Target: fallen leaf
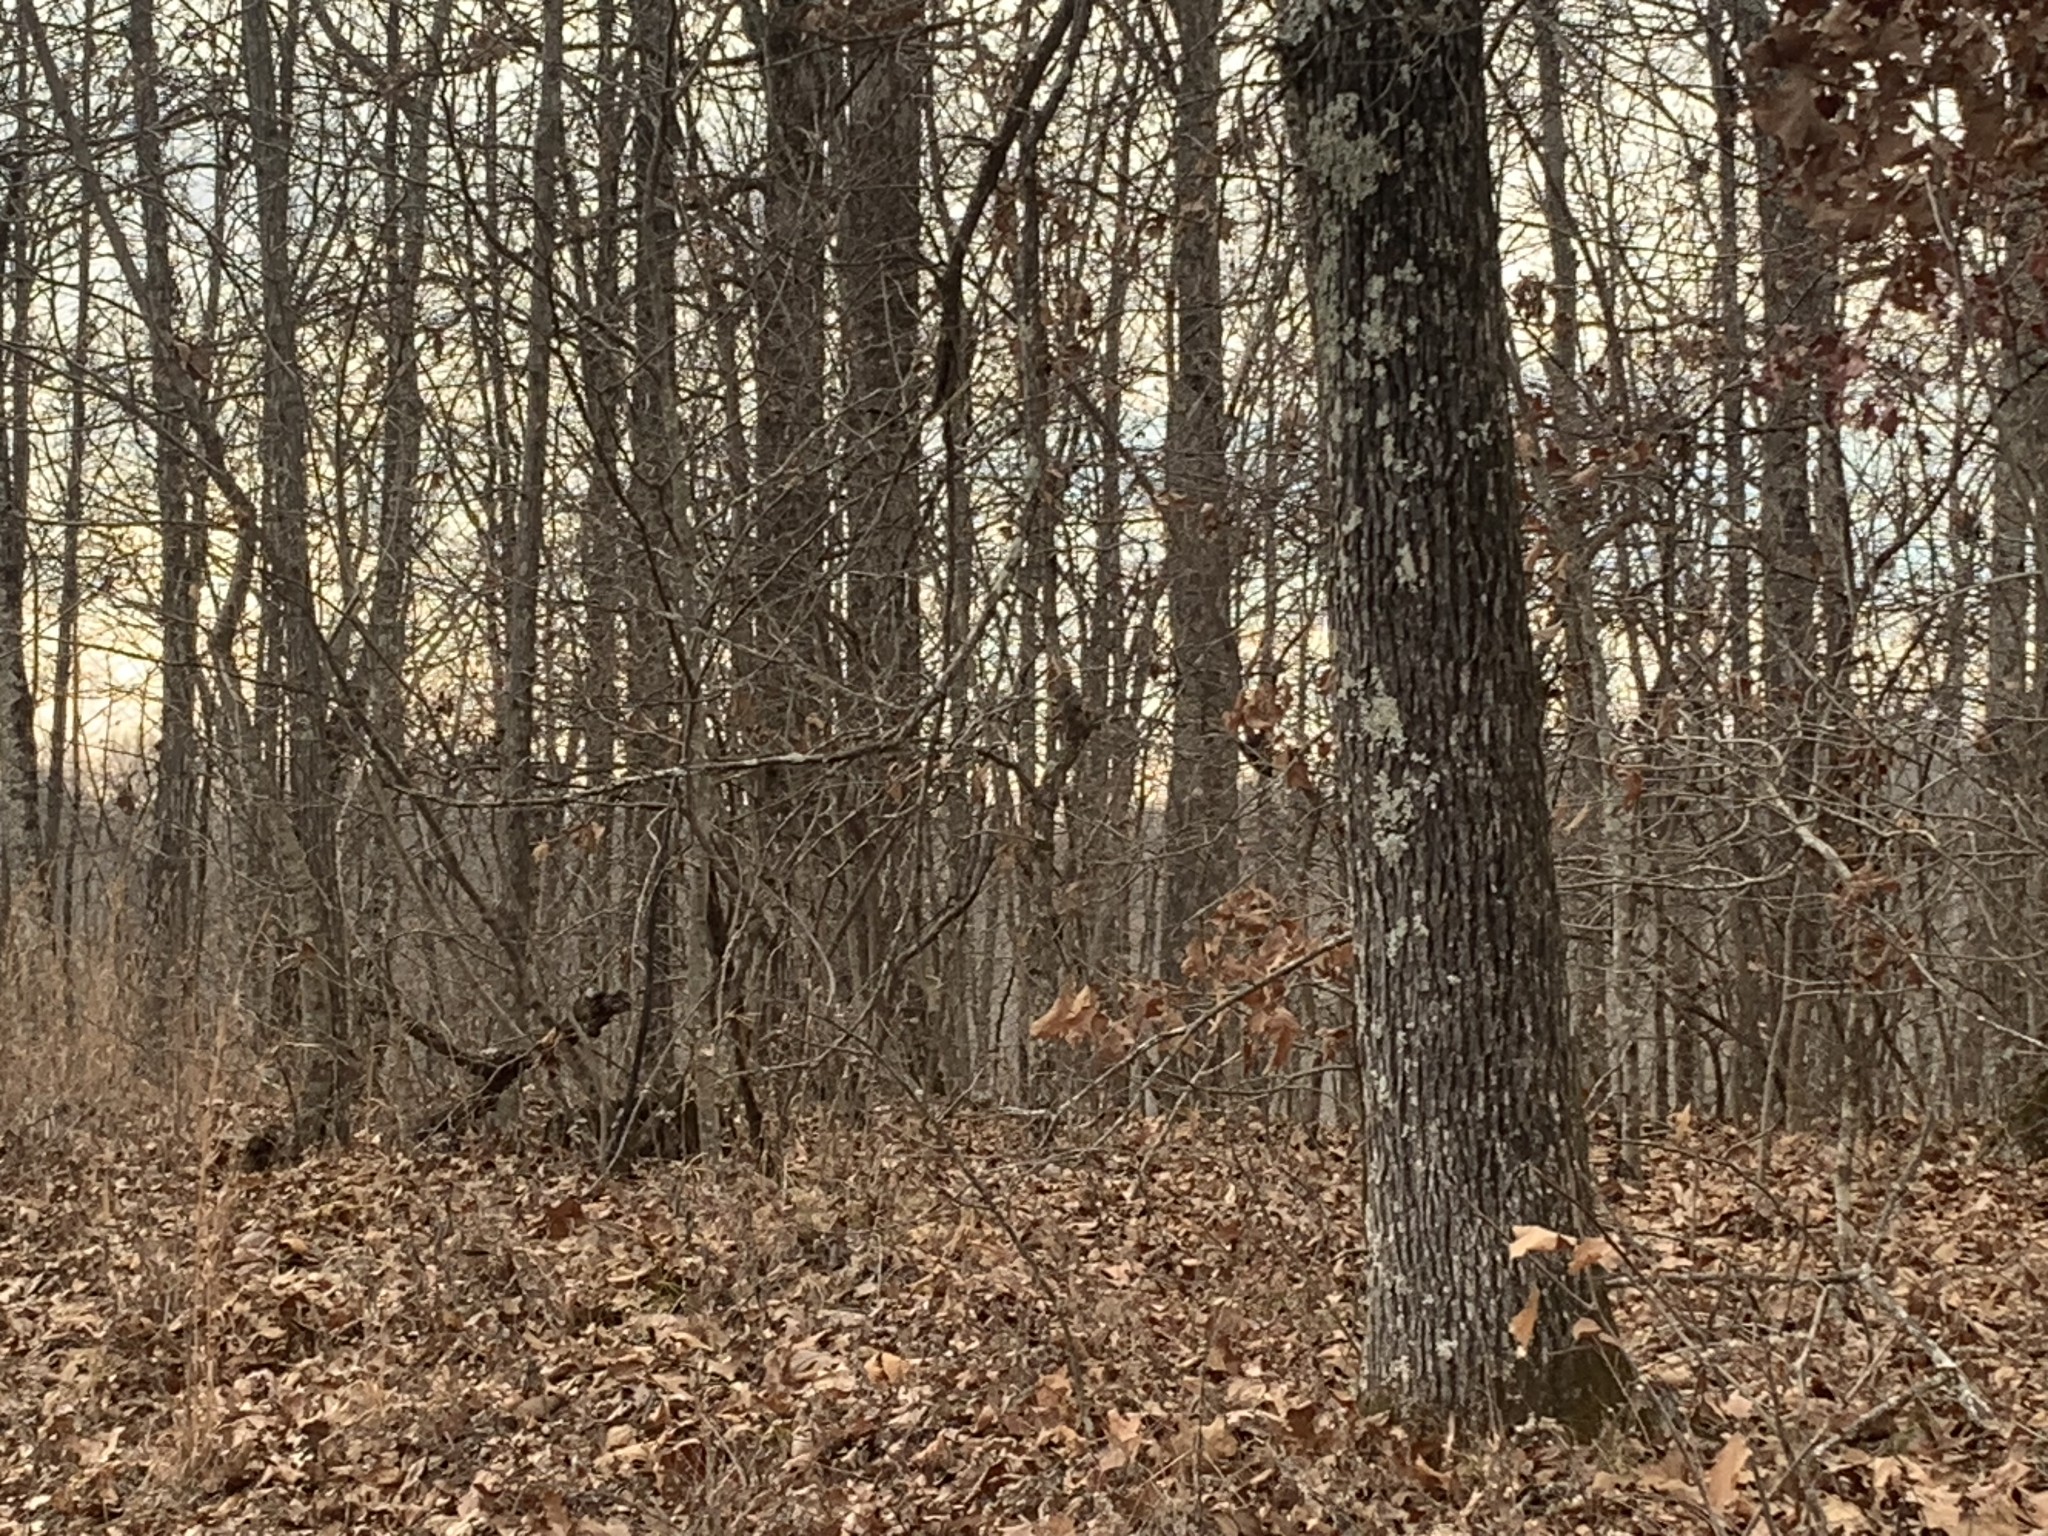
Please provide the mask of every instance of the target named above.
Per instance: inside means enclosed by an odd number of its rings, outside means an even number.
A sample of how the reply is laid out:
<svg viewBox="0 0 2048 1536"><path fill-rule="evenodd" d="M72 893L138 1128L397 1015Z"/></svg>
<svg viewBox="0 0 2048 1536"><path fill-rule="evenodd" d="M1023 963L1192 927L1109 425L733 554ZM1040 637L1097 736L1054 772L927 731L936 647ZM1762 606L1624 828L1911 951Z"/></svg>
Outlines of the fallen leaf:
<svg viewBox="0 0 2048 1536"><path fill-rule="evenodd" d="M1716 1513L1725 1513L1733 1502L1738 1482L1748 1465L1751 1457L1751 1449L1746 1437L1738 1434L1727 1438L1708 1471L1706 1493L1709 1508Z"/></svg>
<svg viewBox="0 0 2048 1536"><path fill-rule="evenodd" d="M1229 1426L1226 1418L1220 1414L1202 1426L1200 1433L1200 1442L1203 1453L1211 1461L1220 1462L1229 1460L1239 1453L1240 1442Z"/></svg>
<svg viewBox="0 0 2048 1536"><path fill-rule="evenodd" d="M1105 1428L1109 1443L1098 1459L1098 1469L1105 1471L1116 1470L1137 1461L1142 1447L1142 1429L1144 1418L1142 1413L1125 1414L1111 1409L1105 1416Z"/></svg>
<svg viewBox="0 0 2048 1536"><path fill-rule="evenodd" d="M877 1385L897 1386L902 1384L910 1374L910 1362L900 1356L888 1351L880 1351L866 1361L863 1368L868 1380Z"/></svg>

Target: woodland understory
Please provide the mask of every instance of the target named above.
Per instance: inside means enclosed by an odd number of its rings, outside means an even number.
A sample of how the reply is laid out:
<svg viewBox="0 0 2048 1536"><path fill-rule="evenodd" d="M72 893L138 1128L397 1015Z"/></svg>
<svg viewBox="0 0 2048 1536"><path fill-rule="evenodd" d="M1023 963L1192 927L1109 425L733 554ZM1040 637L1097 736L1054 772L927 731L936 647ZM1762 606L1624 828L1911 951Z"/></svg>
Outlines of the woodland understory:
<svg viewBox="0 0 2048 1536"><path fill-rule="evenodd" d="M2048 11L2019 3L1252 0L423 0L17 0L0 57L0 1531L548 1531L2029 1531L2048 1517L2048 570ZM1360 1390L1365 1355L1429 1370L1439 1302L1500 1364L1430 1385L1441 1405L1607 1350L1628 1387L1590 1440L1541 1422L1427 1433Z"/></svg>
<svg viewBox="0 0 2048 1536"><path fill-rule="evenodd" d="M504 1135L431 1150L360 1143L266 1173L239 1171L236 1111L217 1102L195 1120L124 1123L85 1103L8 1134L0 1162L0 1531L106 1533L350 1531L597 1533L726 1532L1931 1532L1993 1536L2048 1528L2048 1178L1991 1137L1892 1120L1857 1148L1801 1132L1771 1138L1678 1116L1636 1148L1598 1138L1599 1217L1620 1340L1638 1376L1626 1409L1589 1445L1537 1424L1505 1437L1417 1437L1357 1397L1357 1160L1348 1138L1254 1118L1197 1114L1038 1133L986 1115L939 1124L901 1106L862 1128L806 1124L773 1177L735 1163L647 1164L612 1178Z"/></svg>

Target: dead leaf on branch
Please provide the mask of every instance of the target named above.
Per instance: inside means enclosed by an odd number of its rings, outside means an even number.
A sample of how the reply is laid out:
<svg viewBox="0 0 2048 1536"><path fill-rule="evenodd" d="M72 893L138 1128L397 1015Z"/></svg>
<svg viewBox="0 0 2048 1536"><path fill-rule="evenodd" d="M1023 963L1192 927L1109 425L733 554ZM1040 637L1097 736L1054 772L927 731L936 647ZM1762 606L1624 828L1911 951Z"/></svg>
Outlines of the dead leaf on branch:
<svg viewBox="0 0 2048 1536"><path fill-rule="evenodd" d="M1509 1249L1509 1260L1519 1259L1531 1253L1563 1251L1572 1247L1576 1240L1543 1226L1519 1224L1512 1227L1512 1239Z"/></svg>
<svg viewBox="0 0 2048 1536"><path fill-rule="evenodd" d="M1529 1289L1525 1303L1509 1322L1509 1332L1515 1344L1517 1358L1526 1358L1534 1338L1541 1310L1541 1300L1539 1288L1533 1283Z"/></svg>
<svg viewBox="0 0 2048 1536"><path fill-rule="evenodd" d="M1567 1267L1567 1275L1578 1275L1591 1268L1614 1269L1619 1262L1620 1254L1609 1241L1602 1237L1594 1236L1579 1240L1574 1246Z"/></svg>
<svg viewBox="0 0 2048 1536"><path fill-rule="evenodd" d="M1085 985L1077 991L1065 990L1053 1005L1029 1025L1030 1038L1077 1044L1091 1043L1103 1018L1093 985Z"/></svg>

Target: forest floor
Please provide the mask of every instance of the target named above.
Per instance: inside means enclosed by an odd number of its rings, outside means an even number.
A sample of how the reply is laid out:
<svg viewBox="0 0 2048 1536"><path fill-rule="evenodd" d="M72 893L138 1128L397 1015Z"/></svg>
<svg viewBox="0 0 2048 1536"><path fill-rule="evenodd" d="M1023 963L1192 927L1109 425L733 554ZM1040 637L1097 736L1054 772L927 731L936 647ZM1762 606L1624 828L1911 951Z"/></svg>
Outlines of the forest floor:
<svg viewBox="0 0 2048 1536"><path fill-rule="evenodd" d="M684 1531L830 1532L1919 1531L1992 1536L2048 1528L2048 1171L2026 1170L1974 1136L1893 1127L1839 1186L1833 1140L1778 1138L1764 1167L1754 1135L1678 1123L1625 1181L1601 1148L1620 1337L1640 1376L1635 1409L1590 1447L1534 1427L1493 1445L1425 1442L1358 1406L1352 1296L1362 1258L1351 1150L1286 1131L1184 1117L1033 1148L1014 1122L818 1134L791 1146L776 1179L739 1165L661 1165L602 1180L570 1160L478 1145L429 1155L364 1145L263 1174L206 1167L189 1140L19 1133L0 1147L0 1532L529 1532L563 1536Z"/></svg>

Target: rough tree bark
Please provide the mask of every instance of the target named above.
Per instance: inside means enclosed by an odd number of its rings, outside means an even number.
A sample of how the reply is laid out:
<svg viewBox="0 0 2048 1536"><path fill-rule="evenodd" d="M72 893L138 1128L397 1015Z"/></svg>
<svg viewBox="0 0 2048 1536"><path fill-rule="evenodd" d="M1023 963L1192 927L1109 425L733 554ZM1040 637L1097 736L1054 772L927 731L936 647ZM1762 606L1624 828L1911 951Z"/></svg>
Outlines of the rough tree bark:
<svg viewBox="0 0 2048 1536"><path fill-rule="evenodd" d="M1300 0L1282 13L1278 33L1308 199L1310 268L1335 495L1333 605L1340 683L1337 701L1349 804L1364 1113L1366 1221L1375 1256L1364 1279L1368 1387L1424 1416L1509 1424L1535 1412L1590 1428L1614 1396L1615 1370L1599 1348L1571 1342L1571 1325L1599 1305L1550 1259L1511 1261L1510 1227L1520 1222L1576 1231L1591 1203L1588 1151L1563 995L1562 945L1542 765L1539 681L1525 613L1509 420L1507 357L1484 102L1480 0ZM1511 1344L1510 1323L1538 1304L1525 1355Z"/></svg>
<svg viewBox="0 0 2048 1536"><path fill-rule="evenodd" d="M920 116L929 86L921 0L870 1L847 18L843 180L836 197L846 376L843 477L849 568L849 614L861 641L848 669L848 682L885 704L901 703L918 678L917 548L921 530L917 431L919 290L924 264L921 248Z"/></svg>
<svg viewBox="0 0 2048 1536"><path fill-rule="evenodd" d="M834 51L808 22L806 5L779 0L766 11L762 51L766 141L761 264L757 278L755 486L758 498L753 577L746 598L754 604L751 642L754 702L764 748L784 752L817 745L824 725L820 687L829 653L824 562L830 555L830 501L825 438L826 253L830 228L825 151ZM788 771L774 768L763 778L762 805L777 814L788 791Z"/></svg>

